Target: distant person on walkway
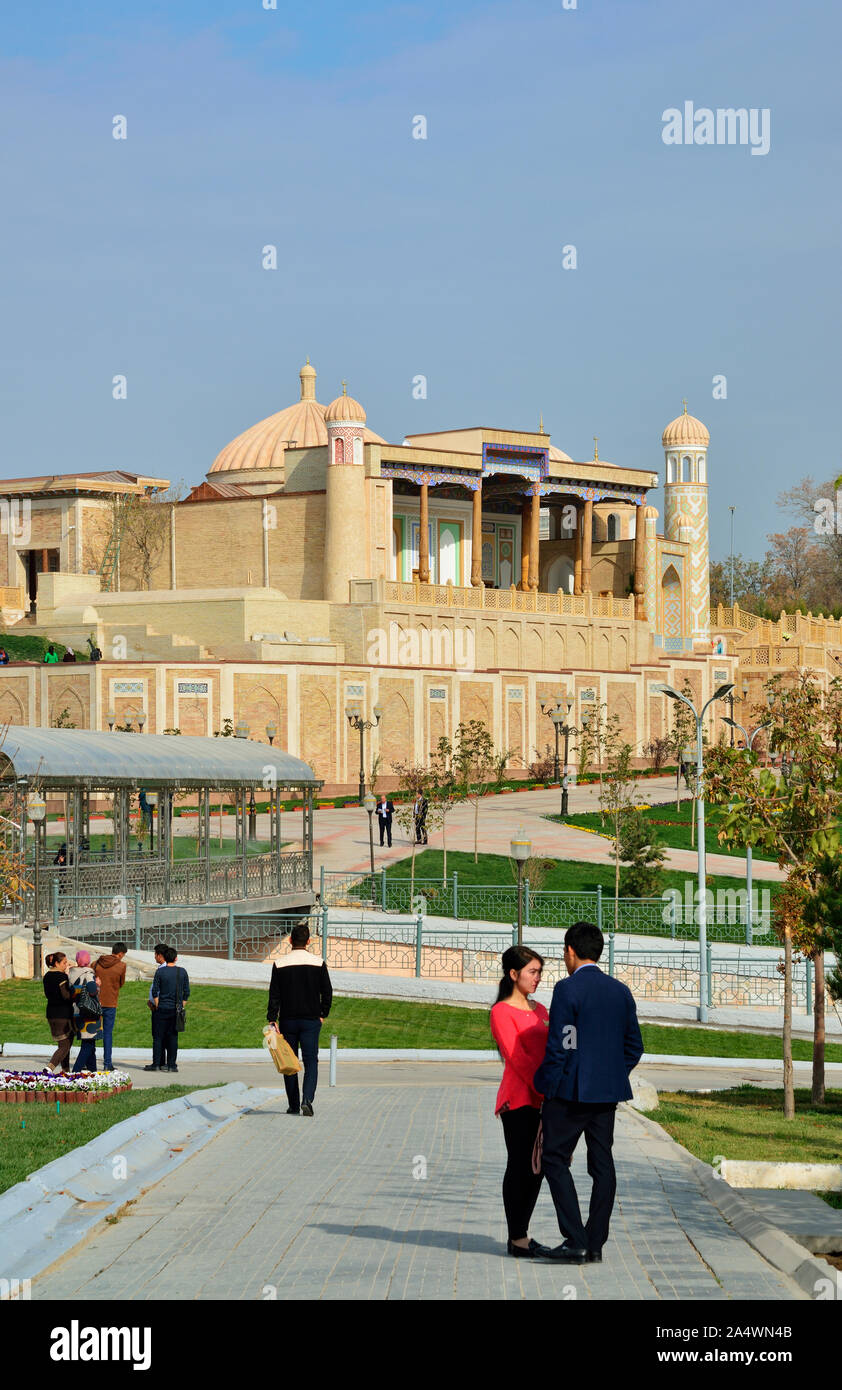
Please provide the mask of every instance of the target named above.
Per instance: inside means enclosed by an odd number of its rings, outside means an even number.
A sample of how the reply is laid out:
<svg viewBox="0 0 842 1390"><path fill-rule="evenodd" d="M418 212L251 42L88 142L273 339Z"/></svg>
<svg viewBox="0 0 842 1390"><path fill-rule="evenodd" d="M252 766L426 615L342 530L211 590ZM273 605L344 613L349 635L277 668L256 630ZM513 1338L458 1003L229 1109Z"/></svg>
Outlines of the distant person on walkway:
<svg viewBox="0 0 842 1390"><path fill-rule="evenodd" d="M508 1231L507 1253L515 1257L532 1258L549 1252L528 1236L529 1224L540 1190L543 1175L534 1171L533 1154L541 1120L542 1097L533 1084L533 1075L544 1059L549 1016L545 1006L528 998L540 985L544 961L538 953L524 946L511 946L502 955L503 974L490 1018L491 1031L504 1063L504 1073L497 1095L495 1112L501 1119L507 1153L507 1162L502 1191Z"/></svg>
<svg viewBox="0 0 842 1390"><path fill-rule="evenodd" d="M167 946L164 950L164 963L156 971L152 985L153 1063L147 1070L165 1070L177 1073L178 1030L177 1025L178 1016L190 994L189 978L186 970L177 964L177 951Z"/></svg>
<svg viewBox="0 0 842 1390"><path fill-rule="evenodd" d="M53 644L50 644L43 658L43 664L59 664L59 658L57 653Z"/></svg>
<svg viewBox="0 0 842 1390"><path fill-rule="evenodd" d="M10 659L8 654L5 648L0 647L0 665L4 665L9 664Z"/></svg>
<svg viewBox="0 0 842 1390"><path fill-rule="evenodd" d="M533 1081L543 1094L543 1168L554 1201L563 1244L550 1251L547 1258L573 1264L601 1261L616 1193L616 1177L612 1151L616 1105L633 1097L628 1076L644 1052L633 996L626 985L605 974L597 965L605 943L598 926L580 920L565 932L564 959L569 978L557 982L553 994L545 1059ZM580 1135L585 1134L588 1170L593 1182L587 1222L583 1225L570 1165Z"/></svg>
<svg viewBox="0 0 842 1390"><path fill-rule="evenodd" d="M298 1057L300 1044L304 1068L303 1095L300 1101L298 1074L284 1077L289 1113L313 1117L313 1104L318 1078L318 1047L321 1024L328 1015L332 1002L332 988L326 963L322 958L306 950L311 935L307 924L298 924L292 928L290 937L291 951L273 964L270 986L267 1019L286 1040Z"/></svg>
<svg viewBox="0 0 842 1390"><path fill-rule="evenodd" d="M56 1048L48 1064L53 1073L67 1071L73 1036L73 1007L67 971L69 966L65 953L59 951L46 956L45 963L47 967L43 977L43 988L47 1001L46 1016Z"/></svg>
<svg viewBox="0 0 842 1390"><path fill-rule="evenodd" d="M416 844L428 844L426 821L428 810L428 799L419 792L416 798L413 808Z"/></svg>
<svg viewBox="0 0 842 1390"><path fill-rule="evenodd" d="M394 813L394 805L383 793L377 807L377 815L381 848L384 842L384 833L387 838L388 847L392 847L392 820Z"/></svg>
<svg viewBox="0 0 842 1390"><path fill-rule="evenodd" d="M124 958L127 952L126 943L118 942L112 946L111 953L101 957L95 962L94 972L99 988L99 993L102 1010L103 1036L103 1066L106 1071L112 1070L112 1044L119 992L125 983L126 969Z"/></svg>
<svg viewBox="0 0 842 1390"><path fill-rule="evenodd" d="M74 651L72 647L67 647L63 656L61 659L63 663L76 663L77 659Z"/></svg>
<svg viewBox="0 0 842 1390"><path fill-rule="evenodd" d="M98 1004L98 989L89 951L79 950L75 957L76 964L67 972L74 1005L74 1019L76 1035L80 1043L80 1048L73 1066L73 1072L97 1070L95 1044L102 1031L101 1013Z"/></svg>

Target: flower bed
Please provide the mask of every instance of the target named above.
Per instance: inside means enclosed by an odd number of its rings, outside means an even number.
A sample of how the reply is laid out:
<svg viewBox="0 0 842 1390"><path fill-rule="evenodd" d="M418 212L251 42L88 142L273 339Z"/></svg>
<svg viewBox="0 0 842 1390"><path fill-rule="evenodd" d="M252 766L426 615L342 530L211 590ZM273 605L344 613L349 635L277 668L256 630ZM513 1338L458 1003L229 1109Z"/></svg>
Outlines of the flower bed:
<svg viewBox="0 0 842 1390"><path fill-rule="evenodd" d="M97 1072L55 1073L45 1070L37 1072L23 1072L2 1070L0 1074L0 1103L53 1103L63 1101L67 1103L93 1103L107 1096L130 1090L132 1085L129 1074L118 1070Z"/></svg>

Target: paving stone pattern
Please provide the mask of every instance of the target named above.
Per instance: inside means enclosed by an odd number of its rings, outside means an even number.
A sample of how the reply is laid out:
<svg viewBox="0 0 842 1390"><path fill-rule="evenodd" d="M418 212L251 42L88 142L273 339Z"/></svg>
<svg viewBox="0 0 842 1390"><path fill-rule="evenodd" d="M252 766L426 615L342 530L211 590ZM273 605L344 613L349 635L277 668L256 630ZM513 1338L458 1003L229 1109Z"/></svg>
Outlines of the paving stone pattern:
<svg viewBox="0 0 842 1390"><path fill-rule="evenodd" d="M669 1139L650 1136L631 1111L621 1110L617 1123L618 1200L603 1264L566 1269L505 1256L505 1232L500 1191L505 1154L501 1126L492 1113L496 1085L469 1079L438 1085L362 1084L317 1092L315 1119L287 1116L284 1094L243 1118L146 1194L118 1221L33 1283L33 1299L271 1299L273 1286L279 1299L605 1299L648 1300L794 1299L804 1296L737 1235L703 1194L684 1152ZM551 1245L560 1240L547 1186L543 1186L530 1233ZM583 1209L590 1189L583 1144L573 1163ZM425 1160L427 1178L412 1176Z"/></svg>

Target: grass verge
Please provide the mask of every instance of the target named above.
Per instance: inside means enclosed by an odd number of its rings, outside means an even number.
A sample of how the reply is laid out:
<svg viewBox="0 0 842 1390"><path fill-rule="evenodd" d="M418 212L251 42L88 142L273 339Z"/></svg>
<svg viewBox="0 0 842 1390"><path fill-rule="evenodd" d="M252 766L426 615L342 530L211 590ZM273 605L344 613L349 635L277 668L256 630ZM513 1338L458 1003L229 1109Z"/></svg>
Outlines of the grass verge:
<svg viewBox="0 0 842 1390"><path fill-rule="evenodd" d="M486 1049L493 1047L486 1010L452 1005L395 1000L336 998L324 1031L325 1038L336 1032L341 1048L419 1048ZM260 1046L268 996L267 989L196 985L187 1004L188 1024L180 1042L183 1047L238 1048ZM781 1042L778 1037L692 1027L668 1027L644 1023L642 1031L647 1053L744 1058L781 1058ZM8 980L0 983L0 1041L50 1044L42 987L36 980ZM146 1002L149 987L142 982L129 982L121 992L115 1031L115 1047L151 1047L150 1017ZM809 1061L813 1050L809 1040L793 1041L794 1060ZM832 1043L827 1046L827 1061L842 1061L842 1044ZM488 1002L494 1001L494 986L488 985ZM189 973L190 957L181 957Z"/></svg>
<svg viewBox="0 0 842 1390"><path fill-rule="evenodd" d="M141 1112L152 1105L175 1099L196 1090L209 1088L206 1083L203 1087L178 1085L132 1091L103 1098L93 1105L62 1105L57 1113L55 1105L0 1105L0 1192L5 1191L44 1165L87 1143L117 1123Z"/></svg>
<svg viewBox="0 0 842 1390"><path fill-rule="evenodd" d="M795 1091L796 1113L794 1120L783 1119L783 1090L759 1088L746 1085L709 1095L680 1092L659 1093L659 1108L650 1114L674 1139L703 1162L710 1164L720 1155L728 1159L814 1163L838 1163L842 1145L842 1090L828 1090L824 1106L812 1106L809 1090Z"/></svg>

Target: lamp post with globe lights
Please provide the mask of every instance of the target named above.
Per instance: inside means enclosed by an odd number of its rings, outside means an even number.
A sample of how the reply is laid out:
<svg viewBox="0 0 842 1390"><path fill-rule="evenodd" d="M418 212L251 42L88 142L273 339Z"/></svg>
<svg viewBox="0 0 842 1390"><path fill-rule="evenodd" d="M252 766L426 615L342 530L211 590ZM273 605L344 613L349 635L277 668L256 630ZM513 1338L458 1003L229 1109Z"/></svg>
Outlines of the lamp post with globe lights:
<svg viewBox="0 0 842 1390"><path fill-rule="evenodd" d="M377 703L372 710L374 718L371 722L364 719L359 704L353 703L347 706L345 711L350 727L359 731L360 739L359 803L364 806L365 796L365 774L364 741L365 732L379 725L382 715L382 707Z"/></svg>
<svg viewBox="0 0 842 1390"><path fill-rule="evenodd" d="M375 879L374 856L373 827L373 815L376 805L376 799L372 792L367 792L363 799L363 805L368 815L370 855L371 889L372 908L375 904Z"/></svg>
<svg viewBox="0 0 842 1390"><path fill-rule="evenodd" d="M522 946L523 912L523 896L522 883L523 867L526 861L530 858L532 850L532 842L521 833L517 838L513 838L510 843L511 854L517 865L517 902L518 906L517 925L517 944Z"/></svg>
<svg viewBox="0 0 842 1390"><path fill-rule="evenodd" d="M707 1023L709 1002L707 995L707 918L705 844L705 812L703 770L703 719L708 709L716 700L725 699L733 689L733 681L719 686L699 712L692 701L668 685L661 685L660 691L672 700L681 702L689 708L696 722L697 816L697 889L700 960L700 988L699 1021Z"/></svg>
<svg viewBox="0 0 842 1390"><path fill-rule="evenodd" d="M41 854L41 828L46 816L46 802L39 792L30 793L27 802L27 814L33 823L35 831L34 911L33 918L33 971L35 979L42 979L40 900L40 879L39 870Z"/></svg>

